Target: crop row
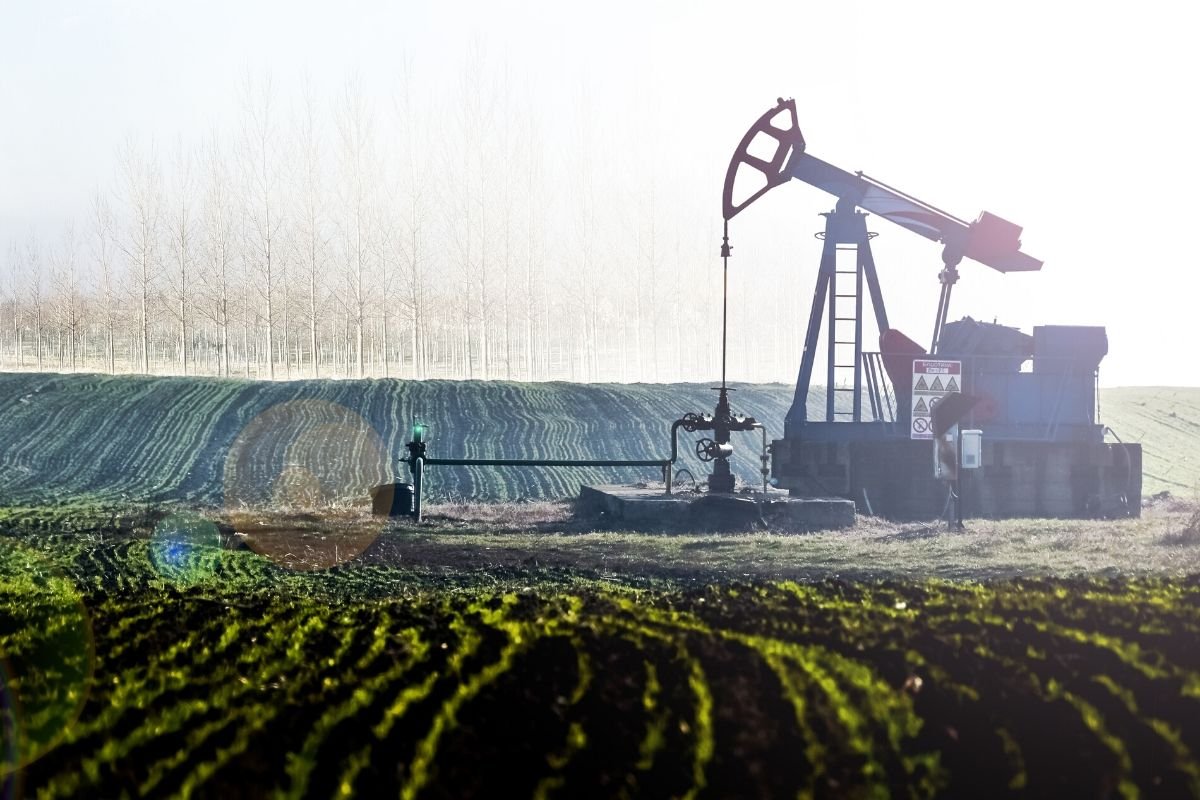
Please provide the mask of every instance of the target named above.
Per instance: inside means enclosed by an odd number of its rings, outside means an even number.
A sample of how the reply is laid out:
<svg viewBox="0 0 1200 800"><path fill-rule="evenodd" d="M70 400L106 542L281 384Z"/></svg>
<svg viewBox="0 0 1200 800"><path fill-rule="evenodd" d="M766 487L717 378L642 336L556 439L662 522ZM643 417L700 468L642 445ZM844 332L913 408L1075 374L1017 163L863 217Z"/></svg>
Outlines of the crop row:
<svg viewBox="0 0 1200 800"><path fill-rule="evenodd" d="M246 793L286 796L556 794L923 796L992 793L1200 796L1200 650L1200 586L1194 581L1036 581L995 584L763 584L649 591L582 579L556 583L527 576L525 586L480 585L438 591L411 574L387 568L349 568L311 575L288 573L242 553L213 556L211 585L181 583L159 572L144 542L87 547L59 560L28 547L8 547L0 574L0 631L5 650L4 754L27 794L45 797ZM129 576L118 592L93 578L116 568Z"/></svg>
<svg viewBox="0 0 1200 800"><path fill-rule="evenodd" d="M641 459L667 457L669 424L685 412L711 410L715 394L698 385L623 386L396 380L266 382L189 378L110 377L93 375L0 374L0 505L52 504L71 497L102 501L176 501L205 506L269 504L298 506L364 500L371 485L404 476L395 459L402 456L414 417L430 427L430 455L462 457ZM512 500L574 495L580 483L658 479L654 469L587 468L571 470L452 467L430 471L428 490L432 499ZM744 386L735 396L735 409L764 421L775 436L792 395L784 386ZM745 480L758 480L755 439L746 437L734 466ZM680 444L694 473L701 475L687 439Z"/></svg>

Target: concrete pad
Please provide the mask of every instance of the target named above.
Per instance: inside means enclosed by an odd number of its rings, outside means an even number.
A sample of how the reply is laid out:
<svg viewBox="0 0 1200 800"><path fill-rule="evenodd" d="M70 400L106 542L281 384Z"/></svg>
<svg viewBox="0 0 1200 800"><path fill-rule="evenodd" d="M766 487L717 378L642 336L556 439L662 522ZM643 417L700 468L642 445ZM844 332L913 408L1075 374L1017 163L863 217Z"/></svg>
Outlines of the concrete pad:
<svg viewBox="0 0 1200 800"><path fill-rule="evenodd" d="M710 531L741 531L767 528L784 532L801 532L853 527L855 521L855 507L852 501L842 498L796 498L782 492L770 492L764 501L759 493L736 493L732 495L688 492L668 495L661 489L614 485L582 486L577 507L577 514L602 518L637 528L645 527Z"/></svg>

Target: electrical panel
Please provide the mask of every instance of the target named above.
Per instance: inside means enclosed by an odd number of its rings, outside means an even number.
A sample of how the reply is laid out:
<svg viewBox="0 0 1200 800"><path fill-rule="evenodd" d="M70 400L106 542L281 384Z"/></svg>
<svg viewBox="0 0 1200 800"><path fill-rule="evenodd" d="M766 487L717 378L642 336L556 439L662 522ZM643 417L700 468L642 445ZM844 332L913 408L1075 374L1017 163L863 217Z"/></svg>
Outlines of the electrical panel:
<svg viewBox="0 0 1200 800"><path fill-rule="evenodd" d="M961 469L977 469L981 467L982 459L982 431L974 429L964 429L961 433Z"/></svg>

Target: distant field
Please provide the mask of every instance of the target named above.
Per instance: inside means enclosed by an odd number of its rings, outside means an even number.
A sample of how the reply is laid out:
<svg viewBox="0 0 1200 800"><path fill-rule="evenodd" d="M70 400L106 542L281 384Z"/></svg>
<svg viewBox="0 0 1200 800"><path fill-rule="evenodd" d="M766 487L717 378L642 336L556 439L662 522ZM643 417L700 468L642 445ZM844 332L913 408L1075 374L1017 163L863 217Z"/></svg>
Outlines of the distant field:
<svg viewBox="0 0 1200 800"><path fill-rule="evenodd" d="M365 501L367 487L398 475L394 458L401 455L413 416L430 426L430 454L465 457L660 458L668 455L668 424L685 411L710 411L715 395L704 385L602 385L380 380L275 383L195 378L114 377L0 373L0 505L55 503L70 499L105 502L181 502L200 506ZM1140 388L1102 390L1101 415L1122 439L1144 444L1145 494L1163 491L1190 498L1200 493L1200 389ZM531 469L438 468L428 484L431 500L486 500L539 499L573 495L581 482L654 480L654 469L535 470ZM735 409L764 421L770 434L778 436L793 392L787 385L737 386ZM741 438L735 466L743 480L758 478L753 437ZM684 465L704 474L690 453L691 436L680 441Z"/></svg>
<svg viewBox="0 0 1200 800"><path fill-rule="evenodd" d="M1173 495L1191 499L1200 499L1200 388L1140 387L1101 390L1101 418L1122 440L1143 443L1143 492L1148 495L1167 490Z"/></svg>

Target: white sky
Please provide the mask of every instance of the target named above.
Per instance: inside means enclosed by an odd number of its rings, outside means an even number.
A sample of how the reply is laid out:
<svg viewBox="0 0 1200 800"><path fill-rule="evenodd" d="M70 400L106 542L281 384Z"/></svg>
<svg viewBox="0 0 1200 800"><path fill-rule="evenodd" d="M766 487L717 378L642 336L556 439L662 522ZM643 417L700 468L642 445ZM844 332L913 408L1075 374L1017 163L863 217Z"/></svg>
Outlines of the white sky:
<svg viewBox="0 0 1200 800"><path fill-rule="evenodd" d="M968 261L950 313L1013 324L1105 324L1111 348L1100 373L1104 384L1200 385L1200 359L1193 355L1200 283L1191 233L1200 215L1200 131L1195 100L1200 61L1194 37L1198 14L1189 3L933 2L756 3L674 2L535 3L295 2L123 0L4 0L0 9L0 242L85 213L90 192L113 181L115 146L130 133L167 142L225 124L237 114L237 86L248 71L267 69L284 85L308 71L320 88L331 91L356 72L368 91L385 92L407 56L432 90L452 101L456 74L473 45L512 65L549 120L566 116L579 85L588 85L598 122L654 113L645 135L656 140L668 174L694 170L711 197L714 263L723 170L742 133L779 95L796 97L810 153L851 171L859 169L968 220L985 208L1025 227L1024 250L1047 262L1041 274L1002 276ZM755 282L755 260L794 260L806 309L820 251L811 236L833 199L795 183L776 190L733 221L734 279L742 292L773 291ZM899 228L877 221L876 257L893 325L926 342L936 303L939 248Z"/></svg>

